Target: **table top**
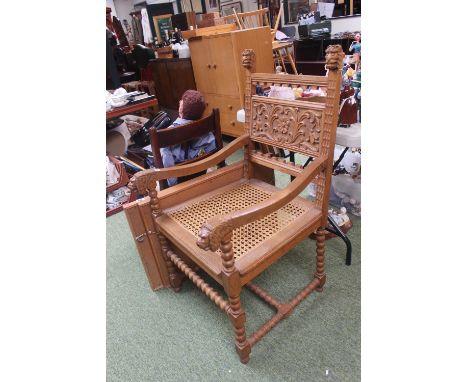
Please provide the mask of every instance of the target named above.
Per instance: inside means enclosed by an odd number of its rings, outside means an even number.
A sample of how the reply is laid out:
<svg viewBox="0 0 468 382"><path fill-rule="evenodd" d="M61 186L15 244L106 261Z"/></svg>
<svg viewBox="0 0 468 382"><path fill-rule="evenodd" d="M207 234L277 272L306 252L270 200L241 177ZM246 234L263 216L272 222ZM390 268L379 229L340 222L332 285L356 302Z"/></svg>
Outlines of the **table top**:
<svg viewBox="0 0 468 382"><path fill-rule="evenodd" d="M137 111L147 108L157 106L158 102L155 96L150 96L148 100L143 100L140 102L134 103L116 108L106 112L106 120L121 116Z"/></svg>

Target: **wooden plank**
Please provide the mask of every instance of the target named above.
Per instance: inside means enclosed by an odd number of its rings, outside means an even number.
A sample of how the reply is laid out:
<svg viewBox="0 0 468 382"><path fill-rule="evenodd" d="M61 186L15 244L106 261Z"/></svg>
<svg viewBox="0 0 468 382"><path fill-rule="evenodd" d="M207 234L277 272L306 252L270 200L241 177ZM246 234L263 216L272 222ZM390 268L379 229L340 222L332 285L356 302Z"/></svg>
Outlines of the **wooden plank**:
<svg viewBox="0 0 468 382"><path fill-rule="evenodd" d="M297 176L301 174L303 170L300 165L296 165L290 162L286 162L278 157L270 156L269 158L268 154L263 154L259 152L254 152L250 154L250 159L252 163L255 163L293 176Z"/></svg>
<svg viewBox="0 0 468 382"><path fill-rule="evenodd" d="M255 53L255 67L257 72L268 73L273 73L274 71L271 36L269 27L263 27L244 30L233 31L231 34L233 49L233 59L236 64L236 69L235 73L239 87L239 96L240 104L244 105L246 73L244 68L241 64L242 60L242 52L246 49L253 49Z"/></svg>
<svg viewBox="0 0 468 382"><path fill-rule="evenodd" d="M171 245L176 247L181 251L195 263L204 270L219 283L221 283L220 273L222 268L221 261L221 257L216 253L209 251L205 251L197 246L197 237L194 236L165 214L157 218L157 223L161 231L164 235L170 241Z"/></svg>
<svg viewBox="0 0 468 382"><path fill-rule="evenodd" d="M148 238L145 226L142 217L140 213L140 209L137 201L127 204L125 204L123 208L125 212L129 226L131 231L144 269L151 288L155 290L165 287L159 271L159 267L156 261L153 253L153 249ZM140 240L136 239L138 237L142 238Z"/></svg>
<svg viewBox="0 0 468 382"><path fill-rule="evenodd" d="M122 106L106 112L106 120L117 117L121 116L137 111L152 107L158 107L158 102L156 98L150 100L135 104Z"/></svg>
<svg viewBox="0 0 468 382"><path fill-rule="evenodd" d="M207 36L225 33L235 30L237 28L235 24L222 24L208 27L195 29L193 30L182 31L182 35L184 39L189 40L194 37ZM190 45L190 40L189 42Z"/></svg>
<svg viewBox="0 0 468 382"><path fill-rule="evenodd" d="M311 209L299 218L278 233L271 237L260 245L249 252L245 255L236 260L236 266L241 275L241 283L243 285L252 280L271 265L278 260L299 243L315 231L320 225L320 209Z"/></svg>
<svg viewBox="0 0 468 382"><path fill-rule="evenodd" d="M236 151L249 143L249 139L248 135L243 135L232 142L214 154L197 162L167 168L157 169L154 168L139 172L134 175L132 179L133 186L136 186L141 194L145 194L147 190L155 189L157 181L170 178L196 174L209 168L215 166L221 162Z"/></svg>
<svg viewBox="0 0 468 382"><path fill-rule="evenodd" d="M151 209L150 205L148 200L148 202L141 202L138 204L140 213L141 216L146 229L148 239L152 248L152 252L157 266L162 283L163 287L171 287L169 275L167 267L159 240L157 236L153 218Z"/></svg>
<svg viewBox="0 0 468 382"><path fill-rule="evenodd" d="M258 68L256 73L252 73L252 81L255 82L266 83L285 84L295 86L299 86L303 85L312 86L327 87L328 83L328 78L323 76L299 75L290 76L286 75L277 74L271 75L272 74L262 73Z"/></svg>
<svg viewBox="0 0 468 382"><path fill-rule="evenodd" d="M214 171L207 174L173 186L158 193L160 205L163 210L183 202L192 198L196 195L202 195L208 191L206 190L213 190L241 179L243 175L243 163L239 162Z"/></svg>

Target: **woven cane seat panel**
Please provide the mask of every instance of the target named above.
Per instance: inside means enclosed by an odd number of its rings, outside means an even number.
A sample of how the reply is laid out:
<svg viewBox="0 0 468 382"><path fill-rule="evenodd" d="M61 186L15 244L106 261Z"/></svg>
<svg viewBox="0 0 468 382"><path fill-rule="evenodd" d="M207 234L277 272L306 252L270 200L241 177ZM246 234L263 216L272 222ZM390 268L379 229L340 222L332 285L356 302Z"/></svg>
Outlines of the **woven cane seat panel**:
<svg viewBox="0 0 468 382"><path fill-rule="evenodd" d="M237 186L227 192L218 194L210 198L187 205L180 209L174 210L168 213L168 216L182 226L195 237L197 237L201 227L208 219L214 216L227 214L234 211L243 209L259 203L269 198L274 193L251 184L245 183ZM261 219L238 228L233 231L233 247L236 260L275 234L283 229L306 212L308 209L299 203L292 201L277 211Z"/></svg>

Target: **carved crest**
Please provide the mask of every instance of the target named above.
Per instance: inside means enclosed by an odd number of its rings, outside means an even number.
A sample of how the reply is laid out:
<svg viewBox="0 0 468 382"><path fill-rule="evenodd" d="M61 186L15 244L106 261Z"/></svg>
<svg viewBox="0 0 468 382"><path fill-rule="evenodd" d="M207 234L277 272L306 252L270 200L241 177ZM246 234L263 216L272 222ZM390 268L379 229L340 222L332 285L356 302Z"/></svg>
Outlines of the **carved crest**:
<svg viewBox="0 0 468 382"><path fill-rule="evenodd" d="M326 69L331 70L340 70L343 66L343 60L345 56L345 55L342 49L341 45L331 45L327 47L325 59L326 59L326 66L325 64Z"/></svg>
<svg viewBox="0 0 468 382"><path fill-rule="evenodd" d="M206 250L211 249L211 251L216 251L220 247L221 241L225 235L233 230L232 224L228 221L224 220L221 218L215 216L202 225L199 233L199 237L197 241L197 245L201 248Z"/></svg>
<svg viewBox="0 0 468 382"><path fill-rule="evenodd" d="M247 69L252 69L254 65L255 58L255 54L253 49L244 49L242 52L242 66Z"/></svg>
<svg viewBox="0 0 468 382"><path fill-rule="evenodd" d="M135 174L130 180L127 186L132 190L137 189L140 194L145 195L150 190L156 188L157 179L154 175L154 168L149 170L141 171Z"/></svg>

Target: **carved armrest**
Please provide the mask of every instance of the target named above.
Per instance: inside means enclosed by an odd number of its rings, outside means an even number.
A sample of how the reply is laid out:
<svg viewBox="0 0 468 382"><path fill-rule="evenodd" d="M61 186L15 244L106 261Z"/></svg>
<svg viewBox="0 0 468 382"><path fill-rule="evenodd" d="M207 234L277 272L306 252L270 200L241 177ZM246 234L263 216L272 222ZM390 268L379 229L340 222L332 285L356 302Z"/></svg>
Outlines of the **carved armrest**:
<svg viewBox="0 0 468 382"><path fill-rule="evenodd" d="M149 190L156 189L156 182L160 180L194 174L207 169L217 164L240 148L248 144L250 140L248 134L244 134L214 154L202 160L187 164L178 166L174 166L166 168L154 168L138 172L132 177L128 186L131 189L138 189L140 194L144 194Z"/></svg>
<svg viewBox="0 0 468 382"><path fill-rule="evenodd" d="M250 207L224 215L218 215L211 218L204 223L200 229L197 244L201 249L216 251L219 247L222 239L236 228L260 219L281 208L295 198L317 175L321 171L325 168L328 158L325 156L321 156L304 169L302 173L295 178L286 188L274 194L266 200Z"/></svg>

